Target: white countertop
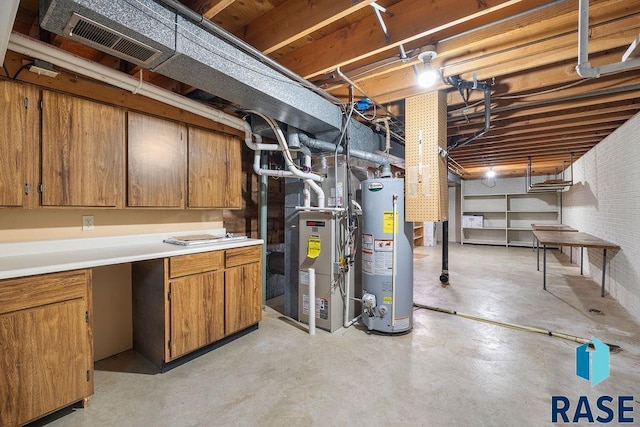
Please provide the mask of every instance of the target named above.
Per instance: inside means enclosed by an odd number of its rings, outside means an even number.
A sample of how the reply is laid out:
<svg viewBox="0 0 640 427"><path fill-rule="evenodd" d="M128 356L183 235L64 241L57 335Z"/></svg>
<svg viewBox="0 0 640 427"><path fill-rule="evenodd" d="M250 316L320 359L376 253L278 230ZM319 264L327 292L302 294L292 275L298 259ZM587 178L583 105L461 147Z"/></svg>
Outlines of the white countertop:
<svg viewBox="0 0 640 427"><path fill-rule="evenodd" d="M201 245L185 246L163 243L163 239L173 236L207 233L217 235L224 235L224 229L210 230L184 231L172 233L151 234L44 241L9 243L0 243L0 279L10 278L110 265L196 253L262 244L263 240L251 239L228 241Z"/></svg>

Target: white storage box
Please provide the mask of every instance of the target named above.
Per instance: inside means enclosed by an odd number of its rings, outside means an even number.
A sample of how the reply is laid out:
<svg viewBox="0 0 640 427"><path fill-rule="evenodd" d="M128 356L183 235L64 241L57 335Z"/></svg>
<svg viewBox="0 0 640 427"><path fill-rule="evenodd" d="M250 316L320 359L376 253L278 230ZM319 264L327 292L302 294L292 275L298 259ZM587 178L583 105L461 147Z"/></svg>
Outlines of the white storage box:
<svg viewBox="0 0 640 427"><path fill-rule="evenodd" d="M463 228L482 228L483 226L483 216L481 215L463 215L462 218L462 222Z"/></svg>

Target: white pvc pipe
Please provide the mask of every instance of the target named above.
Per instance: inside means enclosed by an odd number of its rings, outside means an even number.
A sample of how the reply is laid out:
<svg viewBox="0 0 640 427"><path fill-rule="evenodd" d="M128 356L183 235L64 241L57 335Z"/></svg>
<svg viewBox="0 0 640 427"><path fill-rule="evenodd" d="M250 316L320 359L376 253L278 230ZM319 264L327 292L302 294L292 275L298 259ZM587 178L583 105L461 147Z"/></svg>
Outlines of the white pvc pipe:
<svg viewBox="0 0 640 427"><path fill-rule="evenodd" d="M309 185L307 181L304 181L303 194L303 207L306 208L310 208L310 194Z"/></svg>
<svg viewBox="0 0 640 427"><path fill-rule="evenodd" d="M318 208L324 208L325 206L325 197L324 192L322 189L314 180L310 179L306 179L305 182L309 184L310 189L314 191L315 192L317 196Z"/></svg>
<svg viewBox="0 0 640 427"><path fill-rule="evenodd" d="M308 268L309 282L309 323L309 335L315 335L316 330L315 305L315 268Z"/></svg>
<svg viewBox="0 0 640 427"><path fill-rule="evenodd" d="M353 324L349 322L349 318L350 288L350 275L348 270L345 276L345 286L344 307L343 326L346 328Z"/></svg>
<svg viewBox="0 0 640 427"><path fill-rule="evenodd" d="M255 151L257 150L266 151L280 151L281 147L277 144L263 144L261 135L257 134L252 135L256 141L255 144L249 140L244 140L247 147Z"/></svg>
<svg viewBox="0 0 640 427"><path fill-rule="evenodd" d="M245 142L252 143L252 134L250 125L244 120L212 108L170 91L145 82L140 82L137 78L97 63L85 59L13 31L8 42L8 49L21 54L40 59L60 67L74 72L144 96L198 115L241 131L245 132Z"/></svg>
<svg viewBox="0 0 640 427"><path fill-rule="evenodd" d="M283 133L279 127L275 127L276 135L277 139L282 147L282 151L286 154L282 157L284 157L285 163L290 171L297 177L301 179L307 179L319 182L321 182L325 179L319 175L312 173L302 172L295 164L291 162L290 157L290 151Z"/></svg>
<svg viewBox="0 0 640 427"><path fill-rule="evenodd" d="M392 228L393 226L392 259L392 299L391 314L392 318L391 321L392 329L395 329L395 322L396 292L397 261L397 231L398 231L396 226L397 204L398 195L394 193L393 198L393 212L392 216L393 222Z"/></svg>
<svg viewBox="0 0 640 427"><path fill-rule="evenodd" d="M578 63L576 67L576 71L581 77L590 78L599 77L603 74L607 74L624 71L640 67L640 58L627 61L622 61L615 63L596 67L592 67L588 60L589 21L589 0L579 0L578 40Z"/></svg>
<svg viewBox="0 0 640 427"><path fill-rule="evenodd" d="M261 167L261 152L262 151L258 150L254 152L254 158L253 169L256 174L260 176L283 177L293 177L293 174L291 172L283 170L277 170L265 169Z"/></svg>

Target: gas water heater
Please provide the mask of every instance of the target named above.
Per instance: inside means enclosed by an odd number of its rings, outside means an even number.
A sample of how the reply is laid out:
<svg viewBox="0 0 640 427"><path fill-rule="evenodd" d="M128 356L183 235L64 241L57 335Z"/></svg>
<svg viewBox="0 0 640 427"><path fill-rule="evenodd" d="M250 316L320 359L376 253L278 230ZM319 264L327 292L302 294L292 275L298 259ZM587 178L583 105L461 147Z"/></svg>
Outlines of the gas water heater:
<svg viewBox="0 0 640 427"><path fill-rule="evenodd" d="M413 324L413 223L405 223L404 206L404 179L394 178L379 178L362 181L362 244L361 248L362 262L362 299L363 309L361 321L368 329L388 333L397 333L409 331Z"/></svg>

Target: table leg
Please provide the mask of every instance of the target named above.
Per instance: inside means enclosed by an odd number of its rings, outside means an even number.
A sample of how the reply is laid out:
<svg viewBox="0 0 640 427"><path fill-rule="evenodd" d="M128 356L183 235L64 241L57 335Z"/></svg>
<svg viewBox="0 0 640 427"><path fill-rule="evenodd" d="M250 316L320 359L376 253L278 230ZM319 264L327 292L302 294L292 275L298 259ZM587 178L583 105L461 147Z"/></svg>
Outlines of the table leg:
<svg viewBox="0 0 640 427"><path fill-rule="evenodd" d="M603 251L603 259L602 278L602 282L601 297L604 297L605 295L605 282L606 262L606 248L604 248Z"/></svg>
<svg viewBox="0 0 640 427"><path fill-rule="evenodd" d="M570 264L574 263L573 262L573 256L572 258L573 252L573 248L574 247L570 246Z"/></svg>
<svg viewBox="0 0 640 427"><path fill-rule="evenodd" d="M540 259L540 254L539 241L540 240L536 239L537 257L537 271L540 271L539 263Z"/></svg>
<svg viewBox="0 0 640 427"><path fill-rule="evenodd" d="M583 253L584 247L581 247L581 251L580 268L580 274L583 275Z"/></svg>
<svg viewBox="0 0 640 427"><path fill-rule="evenodd" d="M546 290L546 245L543 245L543 290Z"/></svg>

